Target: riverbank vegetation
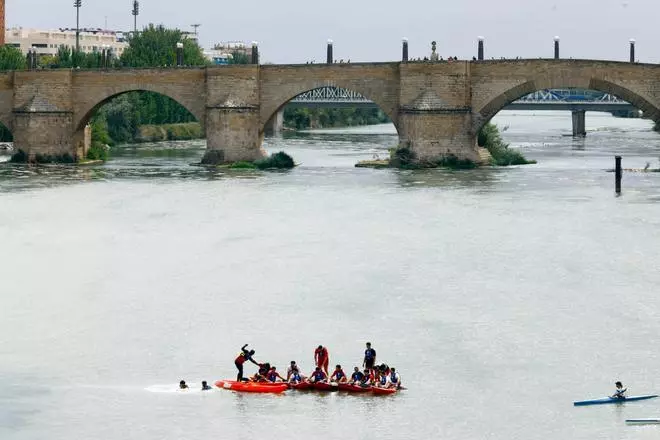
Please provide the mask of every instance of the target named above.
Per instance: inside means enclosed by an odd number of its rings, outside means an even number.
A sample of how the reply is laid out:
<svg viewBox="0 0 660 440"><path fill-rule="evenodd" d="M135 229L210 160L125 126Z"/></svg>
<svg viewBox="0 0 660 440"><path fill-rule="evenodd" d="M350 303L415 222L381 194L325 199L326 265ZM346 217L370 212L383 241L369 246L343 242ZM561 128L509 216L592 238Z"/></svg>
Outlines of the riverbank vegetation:
<svg viewBox="0 0 660 440"><path fill-rule="evenodd" d="M225 166L226 168L233 169L256 169L260 170L279 169L293 169L296 165L292 157L283 151L280 151L262 159L257 160L253 162L243 161L232 163Z"/></svg>
<svg viewBox="0 0 660 440"><path fill-rule="evenodd" d="M472 169L484 165L468 159L460 159L452 154L433 161L419 160L414 151L407 146L401 145L390 151L390 158L383 160L374 160L362 161L355 166L359 167L413 169L444 168L459 170ZM533 164L537 162L527 160L520 151L512 149L504 142L496 125L489 123L483 127L478 136L478 146L487 149L490 155L490 162L486 165L497 166L503 166Z"/></svg>
<svg viewBox="0 0 660 440"><path fill-rule="evenodd" d="M317 108L313 109L301 108L285 108L284 113L284 127L292 129L299 130L325 128L356 126L390 123L390 119L380 109L374 108Z"/></svg>

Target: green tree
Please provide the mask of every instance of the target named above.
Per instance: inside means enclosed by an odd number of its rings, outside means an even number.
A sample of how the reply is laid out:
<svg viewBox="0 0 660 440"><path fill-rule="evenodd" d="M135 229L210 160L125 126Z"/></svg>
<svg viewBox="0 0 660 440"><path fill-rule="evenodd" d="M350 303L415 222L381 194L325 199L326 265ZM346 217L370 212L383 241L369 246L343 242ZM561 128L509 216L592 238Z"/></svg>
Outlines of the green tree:
<svg viewBox="0 0 660 440"><path fill-rule="evenodd" d="M231 55L231 56L228 61L229 64L250 64L250 59L246 53L241 51L235 50L234 50Z"/></svg>
<svg viewBox="0 0 660 440"><path fill-rule="evenodd" d="M204 56L201 48L194 40L183 38L180 29L168 29L161 25L157 26L151 24L140 32L129 37L129 46L123 53L120 59L121 66L134 67L160 67L176 65L176 46L178 42L183 44L184 65L191 66L201 66L210 64Z"/></svg>
<svg viewBox="0 0 660 440"><path fill-rule="evenodd" d="M27 62L26 58L19 49L9 45L0 46L0 70L4 71L9 70L21 70L27 68Z"/></svg>

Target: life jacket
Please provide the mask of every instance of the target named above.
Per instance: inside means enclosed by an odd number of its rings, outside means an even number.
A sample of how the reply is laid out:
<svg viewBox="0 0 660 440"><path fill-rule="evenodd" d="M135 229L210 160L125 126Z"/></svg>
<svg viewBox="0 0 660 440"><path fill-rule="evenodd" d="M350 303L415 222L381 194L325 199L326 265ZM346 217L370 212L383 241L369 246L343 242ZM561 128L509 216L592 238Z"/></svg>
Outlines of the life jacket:
<svg viewBox="0 0 660 440"><path fill-rule="evenodd" d="M387 376L383 375L381 375L380 379L380 383L381 385L385 385L387 382Z"/></svg>
<svg viewBox="0 0 660 440"><path fill-rule="evenodd" d="M302 379L298 371L297 370L292 374L291 379L292 380L297 382L301 382L302 380Z"/></svg>
<svg viewBox="0 0 660 440"><path fill-rule="evenodd" d="M358 371L359 372L354 372L351 377L353 381L362 381L362 380L364 377L363 373Z"/></svg>
<svg viewBox="0 0 660 440"><path fill-rule="evenodd" d="M390 377L390 381L394 384L397 384L399 382L399 378L397 373L391 373Z"/></svg>
<svg viewBox="0 0 660 440"><path fill-rule="evenodd" d="M319 381L325 379L326 377L325 373L322 371L315 371L313 374L315 381Z"/></svg>
<svg viewBox="0 0 660 440"><path fill-rule="evenodd" d="M337 380L339 380L345 377L346 377L343 371L344 370L335 370L335 372L333 374Z"/></svg>
<svg viewBox="0 0 660 440"><path fill-rule="evenodd" d="M245 363L248 359L248 355L247 357L244 352L242 352L236 357L235 362L236 364L241 365Z"/></svg>
<svg viewBox="0 0 660 440"><path fill-rule="evenodd" d="M277 377L277 372L271 371L267 374L267 379L272 382L275 382L278 376Z"/></svg>

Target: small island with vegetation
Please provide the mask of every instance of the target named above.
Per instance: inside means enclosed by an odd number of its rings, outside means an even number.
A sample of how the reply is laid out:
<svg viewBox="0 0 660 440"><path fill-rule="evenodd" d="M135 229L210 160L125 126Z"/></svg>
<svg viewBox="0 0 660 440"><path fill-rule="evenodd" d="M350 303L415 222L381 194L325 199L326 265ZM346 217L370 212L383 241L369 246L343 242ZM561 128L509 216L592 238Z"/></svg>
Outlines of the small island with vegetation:
<svg viewBox="0 0 660 440"><path fill-rule="evenodd" d="M478 146L487 150L488 154L484 154L484 161L480 163L467 159L460 159L455 156L446 156L437 161L419 161L413 150L406 146L402 145L390 150L390 158L382 160L368 160L359 162L355 167L377 168L420 169L436 168L463 169L474 169L481 165L498 166L505 166L535 164L537 161L527 160L520 151L509 148L509 144L504 142L496 125L488 122L478 134Z"/></svg>

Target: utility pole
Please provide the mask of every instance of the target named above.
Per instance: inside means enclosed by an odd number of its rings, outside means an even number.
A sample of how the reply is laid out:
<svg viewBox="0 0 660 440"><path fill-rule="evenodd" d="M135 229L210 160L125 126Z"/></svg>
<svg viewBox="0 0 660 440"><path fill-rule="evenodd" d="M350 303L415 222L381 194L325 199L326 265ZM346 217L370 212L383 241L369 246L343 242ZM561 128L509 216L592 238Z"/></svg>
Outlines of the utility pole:
<svg viewBox="0 0 660 440"><path fill-rule="evenodd" d="M79 25L80 9L82 5L82 0L74 0L74 6L76 9L76 52L79 52L79 48L80 30Z"/></svg>
<svg viewBox="0 0 660 440"><path fill-rule="evenodd" d="M199 26L200 28L201 24L193 24L191 25L194 29L194 32L196 37L198 36L198 32L197 30Z"/></svg>
<svg viewBox="0 0 660 440"><path fill-rule="evenodd" d="M139 14L139 2L138 0L134 0L133 3L133 7L132 14L134 17L134 33L137 34L137 17Z"/></svg>

